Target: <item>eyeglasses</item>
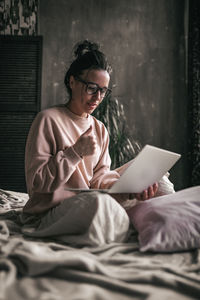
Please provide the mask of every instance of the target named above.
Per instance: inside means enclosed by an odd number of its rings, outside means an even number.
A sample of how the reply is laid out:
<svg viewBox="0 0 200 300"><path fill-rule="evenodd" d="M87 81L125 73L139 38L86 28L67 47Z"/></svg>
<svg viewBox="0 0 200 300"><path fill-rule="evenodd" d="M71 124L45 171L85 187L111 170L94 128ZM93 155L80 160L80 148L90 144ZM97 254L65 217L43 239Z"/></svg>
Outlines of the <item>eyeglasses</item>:
<svg viewBox="0 0 200 300"><path fill-rule="evenodd" d="M86 89L85 89L87 93L87 94L91 95L95 95L98 91L100 91L100 95L101 99L102 99L107 96L111 93L111 89L110 89L106 87L101 88L98 84L91 82L87 82L78 77L75 77L76 80L86 85Z"/></svg>

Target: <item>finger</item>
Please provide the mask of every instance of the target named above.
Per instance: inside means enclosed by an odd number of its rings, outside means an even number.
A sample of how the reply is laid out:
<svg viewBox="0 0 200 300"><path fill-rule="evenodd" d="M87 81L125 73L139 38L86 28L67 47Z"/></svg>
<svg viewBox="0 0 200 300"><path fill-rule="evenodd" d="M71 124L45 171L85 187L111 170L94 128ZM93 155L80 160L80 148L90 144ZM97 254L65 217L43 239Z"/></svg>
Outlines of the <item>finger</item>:
<svg viewBox="0 0 200 300"><path fill-rule="evenodd" d="M87 144L91 146L91 147L95 147L96 148L97 147L97 143L96 139L92 136L89 136L87 139Z"/></svg>
<svg viewBox="0 0 200 300"><path fill-rule="evenodd" d="M142 194L142 200L147 200L148 198L148 191L146 190L144 190Z"/></svg>
<svg viewBox="0 0 200 300"><path fill-rule="evenodd" d="M150 186L148 189L148 198L150 198L154 197L154 191L153 186Z"/></svg>
<svg viewBox="0 0 200 300"><path fill-rule="evenodd" d="M158 183L157 182L153 184L154 195L155 193L155 196L158 190Z"/></svg>
<svg viewBox="0 0 200 300"><path fill-rule="evenodd" d="M97 148L95 144L93 146L92 144L91 150L91 154L94 154L96 152L96 148Z"/></svg>
<svg viewBox="0 0 200 300"><path fill-rule="evenodd" d="M95 136L93 135L89 135L91 136L88 136L89 141L93 144L97 144L97 141Z"/></svg>
<svg viewBox="0 0 200 300"><path fill-rule="evenodd" d="M92 131L92 125L90 125L90 126L82 135L82 136L86 136L90 134Z"/></svg>

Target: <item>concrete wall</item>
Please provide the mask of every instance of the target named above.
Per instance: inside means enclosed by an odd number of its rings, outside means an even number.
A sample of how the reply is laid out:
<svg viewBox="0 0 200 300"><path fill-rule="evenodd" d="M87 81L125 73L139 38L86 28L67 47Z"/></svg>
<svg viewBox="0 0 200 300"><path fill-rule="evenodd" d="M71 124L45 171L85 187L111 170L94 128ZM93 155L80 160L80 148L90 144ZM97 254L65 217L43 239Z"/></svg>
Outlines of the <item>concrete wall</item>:
<svg viewBox="0 0 200 300"><path fill-rule="evenodd" d="M66 94L63 82L64 74L71 60L72 48L75 43L86 38L98 42L102 45L102 49L107 55L113 67L113 72L111 86L113 85L113 96L117 97L124 106L128 124L134 136L143 145L147 143L182 153L183 157L171 171L171 178L174 182L176 189L186 187L188 183L187 172L188 168L187 155L187 141L188 137L187 126L186 56L187 20L187 0L81 0L77 1L69 0L41 0L39 12L39 34L43 35L44 40L43 59L42 94L42 108L65 102Z"/></svg>

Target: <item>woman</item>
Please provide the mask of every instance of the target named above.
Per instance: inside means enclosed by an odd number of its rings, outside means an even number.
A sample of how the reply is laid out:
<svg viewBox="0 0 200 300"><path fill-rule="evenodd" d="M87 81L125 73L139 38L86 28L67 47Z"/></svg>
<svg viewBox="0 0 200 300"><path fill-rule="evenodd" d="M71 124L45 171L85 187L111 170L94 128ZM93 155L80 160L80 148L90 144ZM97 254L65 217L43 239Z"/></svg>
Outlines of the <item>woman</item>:
<svg viewBox="0 0 200 300"><path fill-rule="evenodd" d="M114 183L119 178L123 168L117 170L111 171L110 166L111 162L108 150L109 142L108 132L103 124L92 116L90 115L110 92L109 85L111 69L104 54L100 51L97 44L85 41L76 46L74 53L75 58L68 70L65 77L65 83L69 96L69 100L67 104L54 107L44 110L37 115L30 130L26 145L25 166L27 187L30 198L24 209L24 216L31 215L37 216L40 225L33 233L37 235L42 230L42 236L56 236L61 235L61 228L67 229L62 232L62 236L65 236L65 241L69 242L67 236L69 233L68 229L71 228L70 234L81 232L81 225L85 233L94 221L94 216L98 215L97 203L100 196L104 212L109 209L107 206L109 201L112 208L115 207L116 213L119 209L122 219L125 218L125 228L121 228L122 232L120 236L120 240L125 238L128 225L127 216L119 204L109 195L97 193L81 194L73 197L74 193L68 190L68 188L78 188L99 189L111 187ZM68 224L64 223L58 229L56 223L61 222L60 213L65 221L72 206L75 210L79 209L78 215L78 219L72 223ZM158 184L156 183L140 195L136 195L137 198L145 200L155 196L158 190ZM88 207L86 201L91 201L89 207L95 207L87 217L88 223L85 224L86 217L80 221L80 214L86 214ZM87 208L83 207L83 202L80 203L81 209L74 205L77 199L83 197L91 200L83 201ZM119 195L115 198L119 201L123 200L129 195ZM57 227L53 231L49 229L53 223ZM75 230L77 220L80 222L79 229ZM76 213L72 210L72 215ZM112 238L115 240L116 236ZM96 242L98 245L98 238Z"/></svg>

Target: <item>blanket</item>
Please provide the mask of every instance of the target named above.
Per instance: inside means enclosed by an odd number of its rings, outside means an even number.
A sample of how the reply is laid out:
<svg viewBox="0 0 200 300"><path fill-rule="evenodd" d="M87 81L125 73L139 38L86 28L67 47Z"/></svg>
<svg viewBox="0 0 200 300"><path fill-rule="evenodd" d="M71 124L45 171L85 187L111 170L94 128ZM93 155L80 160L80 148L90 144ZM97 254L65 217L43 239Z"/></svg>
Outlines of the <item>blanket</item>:
<svg viewBox="0 0 200 300"><path fill-rule="evenodd" d="M100 246L76 248L52 239L42 239L24 236L22 233L19 218L23 206L29 197L25 194L0 190L0 204L1 208L0 221L0 251L1 255L0 262L0 299L13 300L26 300L30 299L53 300L64 299L71 300L84 299L91 300L98 299L107 300L114 299L118 300L143 299L163 300L172 299L200 299L200 254L199 249L181 252L167 253L143 253L139 251L138 236L133 227L129 240L125 243L112 243Z"/></svg>

